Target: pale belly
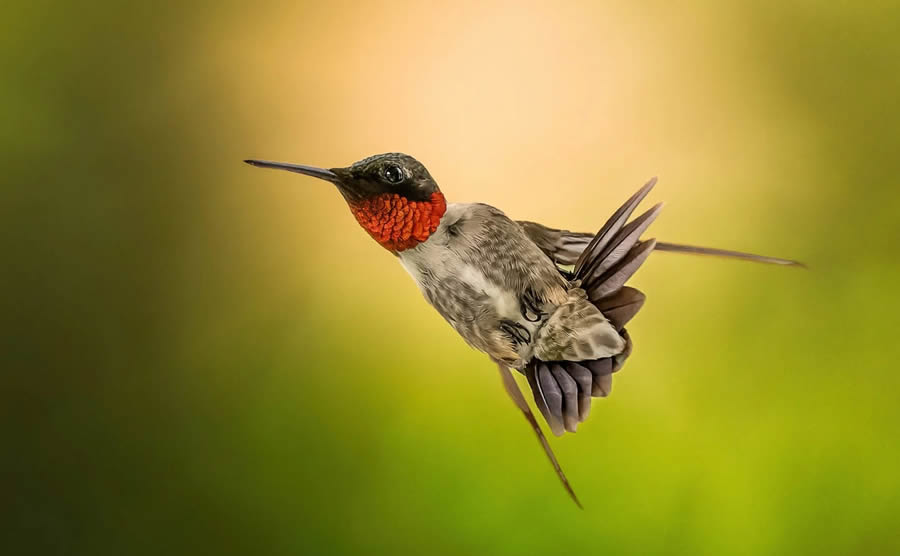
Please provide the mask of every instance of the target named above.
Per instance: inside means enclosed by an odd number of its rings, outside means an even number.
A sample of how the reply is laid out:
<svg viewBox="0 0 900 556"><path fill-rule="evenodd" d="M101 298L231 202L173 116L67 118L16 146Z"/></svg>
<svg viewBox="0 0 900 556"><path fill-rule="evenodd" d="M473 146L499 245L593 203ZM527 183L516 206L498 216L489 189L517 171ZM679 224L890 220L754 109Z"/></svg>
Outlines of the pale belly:
<svg viewBox="0 0 900 556"><path fill-rule="evenodd" d="M442 236L440 229L429 241L414 248L400 253L400 262L411 276L429 302L469 344L498 360L502 360L515 367L520 367L532 357L534 340L542 322L540 315L523 307L522 294L503 284L491 279L477 260L469 260L474 256L455 248L452 237Z"/></svg>

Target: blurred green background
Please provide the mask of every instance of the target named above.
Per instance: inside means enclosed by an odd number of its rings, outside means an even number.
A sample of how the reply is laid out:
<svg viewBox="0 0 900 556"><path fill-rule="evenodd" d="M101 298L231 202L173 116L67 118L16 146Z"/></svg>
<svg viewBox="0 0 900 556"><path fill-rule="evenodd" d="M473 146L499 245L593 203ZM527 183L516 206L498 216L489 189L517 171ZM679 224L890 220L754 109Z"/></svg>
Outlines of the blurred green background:
<svg viewBox="0 0 900 556"><path fill-rule="evenodd" d="M900 47L897 2L400 3L14 2L0 22L2 202L2 395L4 554L344 553L513 554L883 554L900 552L898 241L900 234ZM248 156L335 167L385 150L410 152L426 164L451 200L488 202L519 218L591 232L649 176L661 176L652 200L669 202L653 232L660 239L760 252L808 261L809 272L666 254L656 254L635 279L649 301L630 329L637 351L579 434L551 441L586 509L579 512L567 498L486 357L469 349L427 304L400 265L359 229L338 195L323 183L241 164Z"/></svg>

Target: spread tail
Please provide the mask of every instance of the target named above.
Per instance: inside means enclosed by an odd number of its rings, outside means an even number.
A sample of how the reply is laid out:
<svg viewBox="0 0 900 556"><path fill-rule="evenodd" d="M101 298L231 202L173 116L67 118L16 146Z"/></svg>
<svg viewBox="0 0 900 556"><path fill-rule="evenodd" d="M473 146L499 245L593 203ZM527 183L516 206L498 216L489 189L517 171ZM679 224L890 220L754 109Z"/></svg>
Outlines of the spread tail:
<svg viewBox="0 0 900 556"><path fill-rule="evenodd" d="M587 294L588 301L599 310L621 337L624 346L621 352L609 357L580 361L543 361L535 358L526 366L525 372L537 406L555 435L559 436L566 432L575 432L577 425L588 417L592 397L606 397L612 390L612 374L620 369L631 352L633 345L625 326L639 311L646 299L643 293L624 284L633 276L657 245L655 239L641 241L641 236L655 219L663 206L659 204L629 222L632 213L657 182L654 177L615 212L588 244L575 264L573 278Z"/></svg>
<svg viewBox="0 0 900 556"><path fill-rule="evenodd" d="M726 250L658 242L654 239L644 240L639 238L659 214L662 205L657 205L628 223L629 217L657 182L654 177L618 209L595 235L556 230L530 222L521 222L524 231L554 262L565 265L574 264L574 273L562 272L586 293L587 301L599 310L624 343L621 352L609 357L578 361L545 361L534 357L524 368L537 407L556 436L576 431L577 425L589 416L592 397L608 397L612 388L612 374L621 369L633 348L632 340L625 327L646 301L643 293L625 284L654 250L731 258L778 265L806 267L797 261ZM576 503L581 506L509 371L500 366L507 391L526 416L565 488Z"/></svg>

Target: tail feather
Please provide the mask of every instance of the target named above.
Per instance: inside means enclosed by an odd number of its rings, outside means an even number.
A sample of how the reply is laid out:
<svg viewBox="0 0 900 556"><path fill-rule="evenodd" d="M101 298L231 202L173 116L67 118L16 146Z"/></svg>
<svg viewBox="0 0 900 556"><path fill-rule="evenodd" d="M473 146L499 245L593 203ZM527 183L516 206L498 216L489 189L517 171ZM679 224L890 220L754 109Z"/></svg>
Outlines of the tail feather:
<svg viewBox="0 0 900 556"><path fill-rule="evenodd" d="M579 281L589 300L606 318L624 342L622 352L609 357L584 361L544 361L534 358L524 369L537 407L555 435L559 436L566 432L575 432L578 424L586 419L590 412L591 397L607 397L612 390L612 374L620 369L632 351L632 342L624 327L642 307L645 297L643 293L633 288L625 286L625 282L635 273L656 246L656 240L641 241L640 237L659 214L662 204L657 205L632 221L627 220L655 183L653 178L613 214L584 250L575 267L574 278Z"/></svg>
<svg viewBox="0 0 900 556"><path fill-rule="evenodd" d="M525 375L530 386L536 406L550 427L554 435L559 436L565 431L561 420L561 408L562 404L561 391L550 376L547 363L534 359L530 362L526 369ZM548 401L548 395L545 391L545 386L554 385L558 394L559 411L555 410L556 399L554 399L552 390Z"/></svg>
<svg viewBox="0 0 900 556"><path fill-rule="evenodd" d="M622 330L623 337L627 338L625 351L621 354L611 357L582 362L563 361L545 362L534 358L526 367L524 373L531 388L535 404L555 436L560 436L566 432L576 432L578 424L586 420L590 413L591 397L608 397L612 388L612 374L619 370L631 351L631 343L626 331Z"/></svg>
<svg viewBox="0 0 900 556"><path fill-rule="evenodd" d="M573 362L565 367L566 372L575 380L578 390L578 421L582 422L588 417L590 410L593 382L593 376L589 369L577 363Z"/></svg>
<svg viewBox="0 0 900 556"><path fill-rule="evenodd" d="M611 391L612 384L613 362L613 358L610 357L586 362L583 362L591 371L593 377L592 392L593 397L607 397Z"/></svg>

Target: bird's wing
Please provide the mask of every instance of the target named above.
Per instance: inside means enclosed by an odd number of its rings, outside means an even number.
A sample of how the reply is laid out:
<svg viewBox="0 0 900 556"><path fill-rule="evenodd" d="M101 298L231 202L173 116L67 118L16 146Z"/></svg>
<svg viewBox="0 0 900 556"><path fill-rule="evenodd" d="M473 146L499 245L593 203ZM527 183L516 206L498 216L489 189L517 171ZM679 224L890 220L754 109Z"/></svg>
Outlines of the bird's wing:
<svg viewBox="0 0 900 556"><path fill-rule="evenodd" d="M531 221L518 221L528 237L552 260L560 265L574 265L584 250L593 238L594 234L574 232L562 229L554 229ZM654 250L659 251L711 256L744 260L755 262L780 265L806 267L803 263L792 260L714 248L693 246L657 241Z"/></svg>
<svg viewBox="0 0 900 556"><path fill-rule="evenodd" d="M546 255L559 264L575 266L572 272L560 271L580 287L569 290L567 303L559 306L538 332L533 358L524 369L537 407L555 435L574 432L590 411L591 397L609 395L613 374L622 367L634 347L624 326L643 306L644 294L624 285L655 249L723 256L777 264L800 265L793 261L723 250L675 245L640 239L660 211L661 205L657 205L629 222L633 212L654 186L657 180L651 179L619 208L595 235L553 229L530 222L520 223L526 234Z"/></svg>
<svg viewBox="0 0 900 556"><path fill-rule="evenodd" d="M525 221L517 221L531 241L542 251L556 263L562 265L574 265L578 258L592 238L594 234L584 234L562 229L554 229L535 222Z"/></svg>
<svg viewBox="0 0 900 556"><path fill-rule="evenodd" d="M625 282L636 272L654 249L655 239L641 241L641 237L660 212L661 205L657 205L629 222L630 216L656 183L653 178L619 208L590 240L574 264L571 279L577 281L580 287L569 290L570 304L559 308L546 322L538 334L535 356L526 367L525 372L537 406L555 435L562 435L565 431L574 432L590 411L590 397L608 395L612 385L612 374L620 369L634 347L624 326L643 306L644 295L636 289L625 286ZM594 313L599 314L606 328L586 327ZM611 341L608 332L612 332L615 341Z"/></svg>
<svg viewBox="0 0 900 556"><path fill-rule="evenodd" d="M518 408L520 409L535 433L563 486L578 507L584 509L567 479L548 442L508 367L502 364L497 364L505 390Z"/></svg>

